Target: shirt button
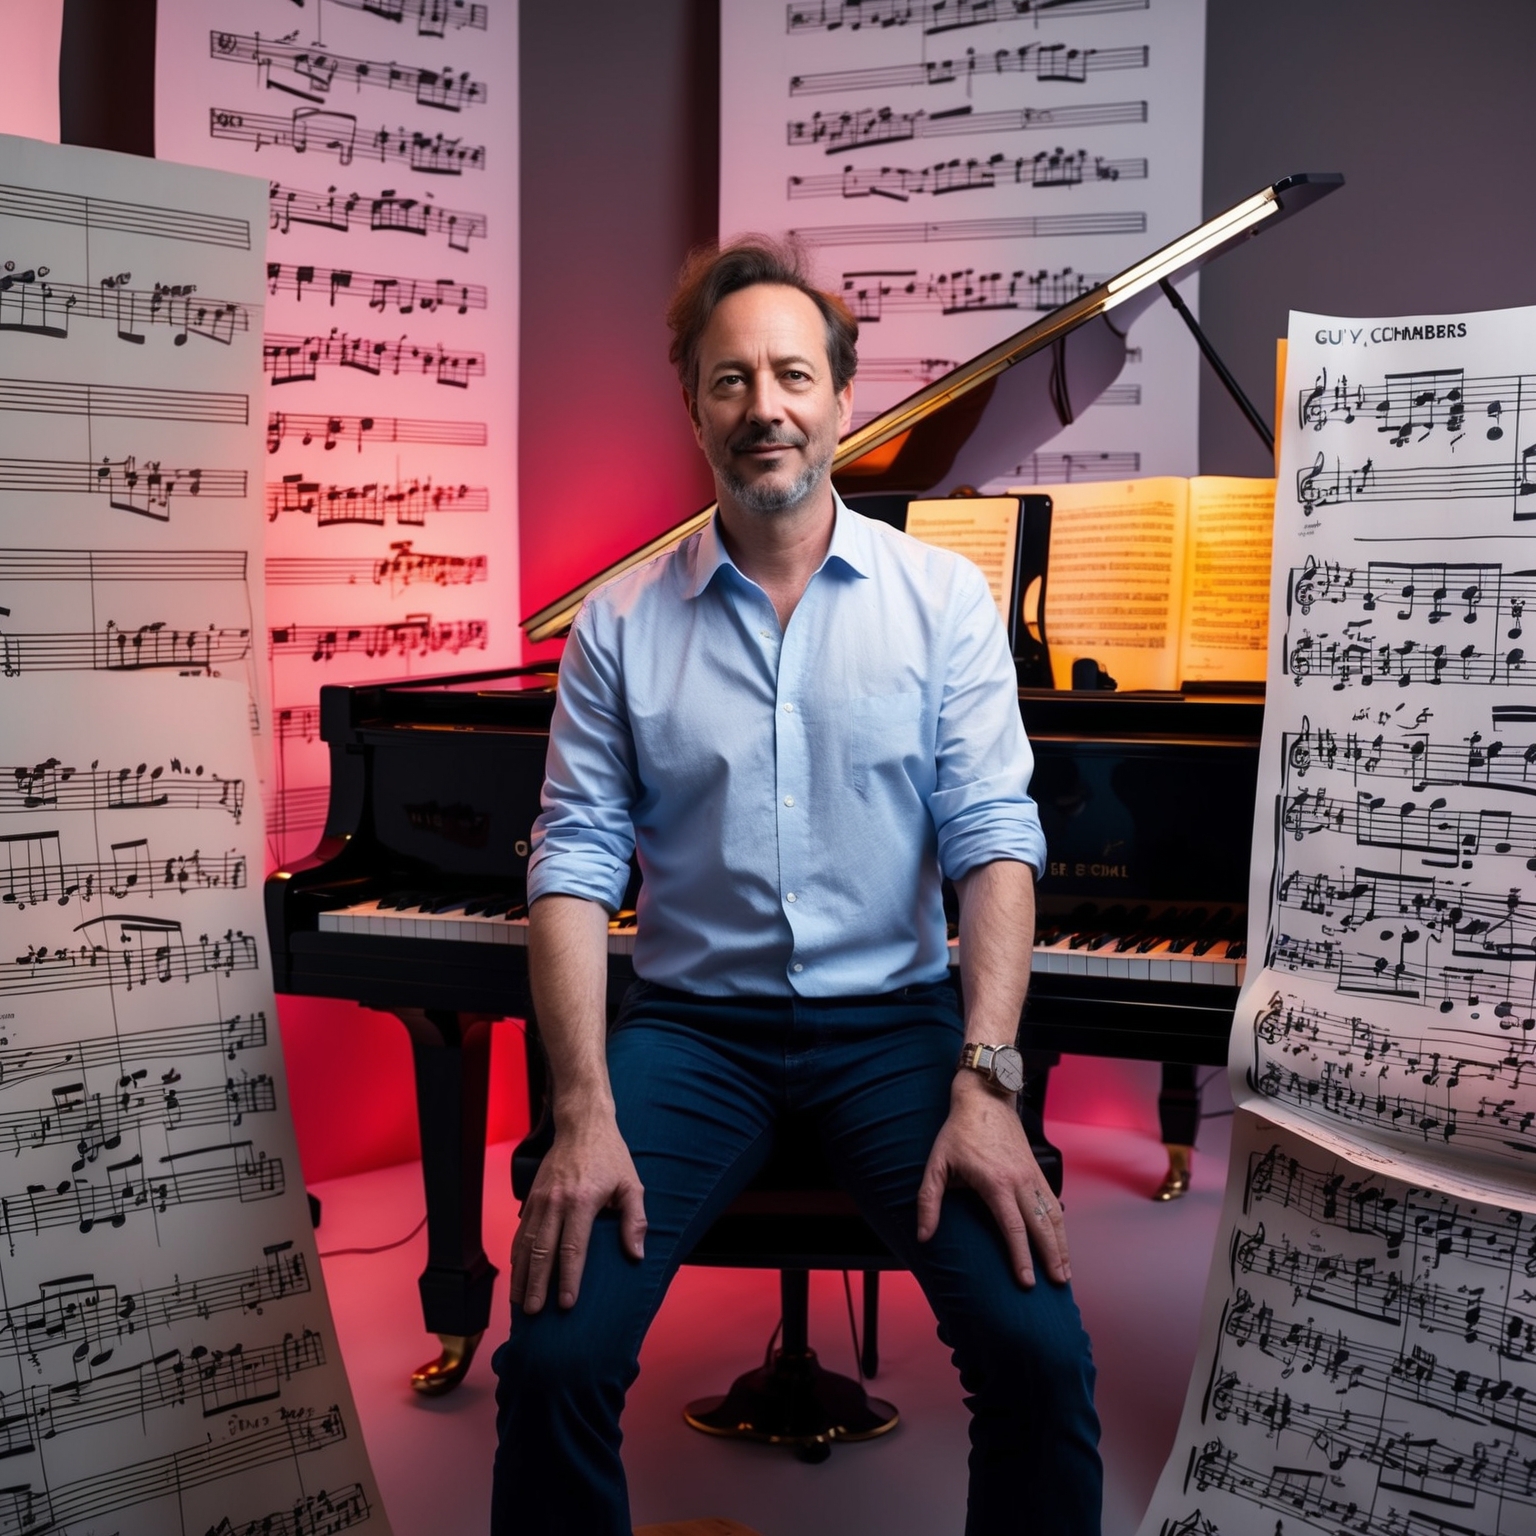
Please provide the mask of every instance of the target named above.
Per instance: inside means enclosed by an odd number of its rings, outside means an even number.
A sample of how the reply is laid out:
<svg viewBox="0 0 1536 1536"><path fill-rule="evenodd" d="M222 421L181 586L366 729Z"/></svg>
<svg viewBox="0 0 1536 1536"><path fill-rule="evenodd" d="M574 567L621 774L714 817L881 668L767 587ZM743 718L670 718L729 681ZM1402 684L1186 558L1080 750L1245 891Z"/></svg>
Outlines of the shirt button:
<svg viewBox="0 0 1536 1536"><path fill-rule="evenodd" d="M804 968L803 964L796 962L792 968L795 973L802 972Z"/></svg>
<svg viewBox="0 0 1536 1536"><path fill-rule="evenodd" d="M771 632L765 629L760 631L761 637L765 639L772 639Z"/></svg>
<svg viewBox="0 0 1536 1536"><path fill-rule="evenodd" d="M783 804L787 807L793 807L795 802L793 795L786 795L783 800Z"/></svg>
<svg viewBox="0 0 1536 1536"><path fill-rule="evenodd" d="M793 703L787 702L782 706L785 713L792 713L794 709Z"/></svg>
<svg viewBox="0 0 1536 1536"><path fill-rule="evenodd" d="M797 895L793 891L786 894L786 900L791 903L797 902Z"/></svg>

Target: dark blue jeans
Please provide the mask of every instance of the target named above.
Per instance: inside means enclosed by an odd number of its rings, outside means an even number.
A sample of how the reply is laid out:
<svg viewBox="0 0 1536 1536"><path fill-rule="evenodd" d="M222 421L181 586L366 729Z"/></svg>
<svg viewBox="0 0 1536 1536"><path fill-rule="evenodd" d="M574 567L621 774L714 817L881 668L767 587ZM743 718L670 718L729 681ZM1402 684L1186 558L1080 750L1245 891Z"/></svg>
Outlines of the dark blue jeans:
<svg viewBox="0 0 1536 1536"><path fill-rule="evenodd" d="M493 1536L630 1536L619 1420L645 1333L680 1262L767 1159L779 1121L791 1112L816 1124L831 1165L873 1227L916 1276L938 1318L940 1337L951 1347L972 1414L968 1536L1096 1536L1102 1485L1090 1346L1068 1286L1054 1286L1038 1268L1035 1288L1025 1291L1010 1271L1005 1246L984 1206L965 1190L949 1191L937 1233L926 1245L916 1242L916 1195L932 1143L946 1115L963 1026L953 988L946 982L876 997L834 1000L698 998L641 981L630 990L609 1041L608 1057L620 1128L644 1186L648 1228L643 1262L623 1255L615 1217L599 1217L575 1308L562 1312L552 1300L531 1317L514 1307L510 1338L494 1356L499 1414L492 1519Z"/></svg>

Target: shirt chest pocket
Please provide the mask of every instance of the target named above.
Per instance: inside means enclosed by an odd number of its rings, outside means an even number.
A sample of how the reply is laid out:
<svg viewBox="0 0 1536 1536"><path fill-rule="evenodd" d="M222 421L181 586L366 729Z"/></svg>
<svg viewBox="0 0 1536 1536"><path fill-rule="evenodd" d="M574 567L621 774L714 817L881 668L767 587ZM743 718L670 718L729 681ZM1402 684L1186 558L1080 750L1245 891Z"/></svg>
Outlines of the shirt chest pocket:
<svg viewBox="0 0 1536 1536"><path fill-rule="evenodd" d="M905 784L925 791L931 789L933 777L933 745L924 715L922 694L911 692L857 697L849 702L849 778L855 792L864 797Z"/></svg>

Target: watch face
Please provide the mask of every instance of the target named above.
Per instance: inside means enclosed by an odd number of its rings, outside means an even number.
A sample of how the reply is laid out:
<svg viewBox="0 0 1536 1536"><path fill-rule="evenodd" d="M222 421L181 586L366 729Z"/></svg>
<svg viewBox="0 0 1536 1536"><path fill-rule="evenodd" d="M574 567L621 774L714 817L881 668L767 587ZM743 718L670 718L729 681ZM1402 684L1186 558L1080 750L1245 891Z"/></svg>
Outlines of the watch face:
<svg viewBox="0 0 1536 1536"><path fill-rule="evenodd" d="M998 1085L1009 1092L1017 1092L1023 1089L1025 1076L1023 1060L1019 1051L1012 1047L1000 1047L994 1051L992 1062L993 1077Z"/></svg>

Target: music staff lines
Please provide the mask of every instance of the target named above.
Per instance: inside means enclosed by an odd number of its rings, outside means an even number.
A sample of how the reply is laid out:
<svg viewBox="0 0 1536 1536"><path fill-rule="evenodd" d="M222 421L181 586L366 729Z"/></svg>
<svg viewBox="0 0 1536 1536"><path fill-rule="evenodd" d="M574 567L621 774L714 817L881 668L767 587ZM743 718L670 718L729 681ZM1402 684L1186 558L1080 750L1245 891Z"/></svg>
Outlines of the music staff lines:
<svg viewBox="0 0 1536 1536"><path fill-rule="evenodd" d="M1146 123L1149 105L1144 100L978 112L968 105L934 113L921 109L901 113L890 107L853 109L813 113L809 119L793 120L786 124L786 142L791 147L823 147L826 155L836 155L858 148L928 139L1022 131Z"/></svg>
<svg viewBox="0 0 1536 1536"><path fill-rule="evenodd" d="M265 563L267 586L348 586L368 584L386 587L395 595L414 585L457 586L485 582L488 577L488 558L484 555L446 555L414 550L412 540L391 542L389 555L377 558L315 557L268 557Z"/></svg>
<svg viewBox="0 0 1536 1536"><path fill-rule="evenodd" d="M191 1489L336 1445L347 1439L339 1408L333 1407L317 1420L310 1409L265 1428L244 1432L222 1443L202 1442L176 1452L116 1468L50 1488L21 1484L0 1490L0 1536L25 1536L25 1532L63 1527L162 1498L176 1497Z"/></svg>
<svg viewBox="0 0 1536 1536"><path fill-rule="evenodd" d="M126 626L109 619L99 630L79 632L0 632L0 678L53 672L174 670L179 672L213 674L215 669L240 663L251 653L250 629L216 626L176 628L161 620Z"/></svg>
<svg viewBox="0 0 1536 1536"><path fill-rule="evenodd" d="M309 1294L312 1289L306 1260L290 1240L265 1246L261 1261L247 1268L125 1292L90 1273L40 1283L35 1299L11 1304L0 1313L0 1355L35 1366L39 1355L60 1347L106 1362L125 1343L140 1334L229 1312L256 1313L289 1297Z"/></svg>
<svg viewBox="0 0 1536 1536"><path fill-rule="evenodd" d="M275 835L321 827L325 824L330 794L328 785L283 788L275 797L269 817L269 832Z"/></svg>
<svg viewBox="0 0 1536 1536"><path fill-rule="evenodd" d="M117 461L105 458L98 462L0 458L0 492L105 495L111 508L164 522L169 520L172 497L242 500L247 494L247 476L244 470L166 467L158 460L143 460L131 455Z"/></svg>
<svg viewBox="0 0 1536 1536"><path fill-rule="evenodd" d="M420 106L457 113L467 107L485 104L488 88L465 73L359 59L251 35L215 31L210 33L210 57L227 62L254 65L264 88L285 92L317 104L324 104L337 80L360 89L365 86L410 94Z"/></svg>
<svg viewBox="0 0 1536 1536"><path fill-rule="evenodd" d="M279 333L266 333L263 342L263 368L274 386L316 381L320 367L347 368L373 376L399 376L403 368L408 375L434 376L438 385L467 389L471 378L486 374L485 353L454 351L412 343L405 336L391 342L353 336L334 328L328 336L302 336Z"/></svg>
<svg viewBox="0 0 1536 1536"><path fill-rule="evenodd" d="M941 196L1017 186L1069 189L1091 183L1147 179L1146 158L1109 159L1083 150L1071 155L1061 150L1011 158L1000 152L985 159L953 159L917 169L845 167L841 172L822 175L793 175L788 178L786 196L791 200L837 197L849 201L873 198L904 202L921 195Z"/></svg>
<svg viewBox="0 0 1536 1536"><path fill-rule="evenodd" d="M371 1515L371 1507L360 1484L352 1483L333 1491L322 1491L300 1497L289 1508L269 1512L248 1520L240 1519L231 1524L231 1532L260 1532L262 1536L322 1536L335 1536L367 1521ZM224 1535L215 1528L215 1536Z"/></svg>
<svg viewBox="0 0 1536 1536"><path fill-rule="evenodd" d="M52 757L34 765L0 766L0 815L39 811L106 811L156 809L215 809L229 813L237 823L243 811L246 783L239 778L226 779L199 765L184 765L175 757L165 764L102 768L97 761L82 770Z"/></svg>
<svg viewBox="0 0 1536 1536"><path fill-rule="evenodd" d="M131 1214L164 1214L172 1208L233 1199L245 1204L281 1195L285 1186L282 1160L254 1151L251 1141L220 1144L161 1157L149 1172L141 1154L100 1166L103 1183L80 1175L55 1187L30 1185L20 1193L0 1197L0 1231L15 1254L15 1235L68 1227L87 1233L99 1226L122 1227ZM209 1158L216 1159L200 1166L190 1160Z"/></svg>
<svg viewBox="0 0 1536 1536"><path fill-rule="evenodd" d="M1476 428L1487 442L1499 442L1506 434L1505 417L1517 422L1528 397L1536 398L1536 375L1499 375L1466 377L1464 368L1407 370L1386 374L1378 381L1351 384L1346 374L1330 384L1326 370L1321 371L1311 388L1298 392L1298 425L1318 432L1331 425L1373 424L1378 435L1386 436L1390 446L1401 447L1424 442L1438 429L1454 443Z"/></svg>
<svg viewBox="0 0 1536 1536"><path fill-rule="evenodd" d="M357 118L350 114L298 108L288 117L210 107L210 137L252 144L256 153L266 146L290 149L297 153L318 153L336 156L341 165L350 165L357 156L382 162L400 161L422 175L462 176L466 170L483 171L486 163L486 147L466 144L462 139L384 127L359 135Z"/></svg>
<svg viewBox="0 0 1536 1536"><path fill-rule="evenodd" d="M1146 233L1146 215L1142 212L1103 212L896 224L820 226L795 229L790 233L808 247L909 243L921 244L968 240L1058 238Z"/></svg>
<svg viewBox="0 0 1536 1536"><path fill-rule="evenodd" d="M125 1033L52 1041L37 1045L0 1045L0 1092L43 1078L103 1071L114 1075L125 1072L135 1062L159 1062L212 1054L233 1063L243 1051L263 1049L269 1042L268 1020L263 1010L222 1019Z"/></svg>
<svg viewBox="0 0 1536 1536"><path fill-rule="evenodd" d="M487 291L484 285L463 283L452 278L420 279L290 263L268 262L266 272L268 293L292 293L301 303L306 289L328 292L328 304L333 308L339 297L365 298L370 308L383 312L392 309L402 314L446 309L460 314L487 308Z"/></svg>
<svg viewBox="0 0 1536 1536"><path fill-rule="evenodd" d="M1297 471L1297 499L1308 516L1326 506L1364 502L1400 502L1511 498L1516 504L1515 519L1536 518L1536 506L1518 507L1519 500L1536 492L1536 444L1517 450L1510 463L1473 463L1393 467L1367 457L1363 463L1346 467L1336 455L1330 468L1325 453L1318 452L1311 467Z"/></svg>
<svg viewBox="0 0 1536 1536"><path fill-rule="evenodd" d="M286 654L304 655L314 662L329 662L338 655L355 654L367 657L428 655L446 652L455 655L467 649L485 649L488 643L488 621L483 619L433 620L429 614L415 614L396 620L354 626L318 625L291 625L270 630L268 651L270 658Z"/></svg>
<svg viewBox="0 0 1536 1536"><path fill-rule="evenodd" d="M274 454L290 436L306 447L317 441L327 451L350 439L360 453L365 443L407 443L437 446L482 447L489 441L486 423L445 420L281 412L270 412L267 419L267 451Z"/></svg>
<svg viewBox="0 0 1536 1536"><path fill-rule="evenodd" d="M115 944L87 938L78 944L60 946L28 945L24 953L0 963L0 996L19 996L108 987L131 991L169 982L260 969L257 939L236 929L219 936L200 935L196 941L183 941L180 922L114 915L79 925L76 931L95 925L116 924Z"/></svg>
<svg viewBox="0 0 1536 1536"><path fill-rule="evenodd" d="M60 191L0 183L0 217L9 217L186 242L192 242L240 250L251 250L251 226L246 220L197 211L148 205Z"/></svg>
<svg viewBox="0 0 1536 1536"><path fill-rule="evenodd" d="M249 421L249 397L239 393L106 385L45 380L0 378L0 410L68 415L90 418L115 418L244 425Z"/></svg>
<svg viewBox="0 0 1536 1536"><path fill-rule="evenodd" d="M877 323L886 313L927 312L949 315L996 311L1049 311L1078 298L1106 280L1103 276L1076 272L1070 267L1057 271L1017 269L1011 272L978 272L974 267L931 274L920 281L917 268L843 272L840 295L861 323Z"/></svg>
<svg viewBox="0 0 1536 1536"><path fill-rule="evenodd" d="M1018 483L1043 484L1088 482L1129 478L1141 474L1140 452L1106 451L1098 453L1034 453L1014 468L1010 477Z"/></svg>
<svg viewBox="0 0 1536 1536"><path fill-rule="evenodd" d="M1420 1344L1403 1351L1307 1323L1278 1327L1274 1310L1239 1287L1224 1309L1220 1330L1221 1350L1212 1372L1211 1411L1217 1419L1259 1420L1269 1439L1288 1429L1306 1434L1312 1406L1281 1391L1266 1395L1268 1402L1242 1391L1238 1373L1226 1369L1227 1343L1241 1349L1251 1346L1293 1372L1297 1367L1328 1382L1338 1397L1362 1392L1422 1406L1461 1422L1506 1429L1516 1435L1536 1433L1536 1394L1526 1393L1506 1377L1458 1370ZM1346 1260L1342 1255L1304 1253L1286 1236L1278 1243L1266 1242L1262 1224L1253 1235L1238 1231L1232 1268L1241 1273L1260 1273L1290 1285L1296 1297L1382 1321L1401 1322L1416 1309L1404 1304L1420 1288L1394 1270L1384 1271L1369 1260ZM1383 1313L1329 1298L1340 1291L1377 1292L1387 1305ZM1469 1297L1460 1296L1460 1317L1447 1316L1439 1331L1464 1333Z"/></svg>
<svg viewBox="0 0 1536 1536"><path fill-rule="evenodd" d="M274 710L273 734L278 741L294 740L311 743L319 739L319 705L282 706Z"/></svg>
<svg viewBox="0 0 1536 1536"><path fill-rule="evenodd" d="M962 6L951 0L823 0L819 3L792 3L787 6L786 31L792 35L801 32L869 29L877 31L914 26L927 36L1014 21L1031 21L1038 27L1041 12L1050 12L1051 19L1147 10L1150 0L966 0ZM366 6L379 0L337 0L351 6Z"/></svg>
<svg viewBox="0 0 1536 1536"><path fill-rule="evenodd" d="M110 277L90 285L52 279L46 266L16 270L14 261L0 266L0 331L68 339L71 319L103 320L115 325L118 339L138 346L147 340L143 327L163 326L173 331L172 344L183 345L191 335L228 346L235 332L248 332L251 324L250 308L243 303L198 297L194 285L157 283L150 289L128 287L132 274Z"/></svg>
<svg viewBox="0 0 1536 1536"><path fill-rule="evenodd" d="M145 1092L143 1070L126 1075L106 1091L88 1091L82 1082L53 1089L47 1105L29 1109L0 1111L0 1145L8 1144L15 1155L51 1145L68 1145L78 1153L75 1172L96 1161L103 1152L117 1150L125 1136L153 1126L169 1131L218 1125L233 1131L242 1125L245 1117L276 1111L276 1088L269 1074L226 1079L225 1084L196 1087L164 1085Z"/></svg>
<svg viewBox="0 0 1536 1536"><path fill-rule="evenodd" d="M982 53L971 47L956 58L791 76L788 93L793 97L846 91L944 85L963 82L969 90L978 77L1032 76L1042 83L1084 83L1089 74L1147 68L1149 57L1148 47L1078 48L1063 44L1032 43L1015 49L1004 48Z"/></svg>
<svg viewBox="0 0 1536 1536"><path fill-rule="evenodd" d="M306 1327L300 1336L287 1335L280 1342L251 1348L210 1349L199 1344L188 1351L173 1348L149 1360L54 1386L30 1385L0 1394L0 1459L36 1452L39 1441L132 1417L196 1403L205 1418L281 1398L283 1386L297 1374L326 1364L321 1336Z"/></svg>
<svg viewBox="0 0 1536 1536"><path fill-rule="evenodd" d="M120 550L0 549L0 581L169 582L244 582L247 572L247 553L242 550Z"/></svg>
<svg viewBox="0 0 1536 1536"><path fill-rule="evenodd" d="M286 235L296 223L345 233L355 226L376 233L398 233L422 237L430 235L444 237L450 249L468 253L471 239L487 237L487 217L481 213L442 208L430 200L403 196L390 189L369 197L355 192L340 197L334 185L323 194L288 186L273 180L269 190L269 229Z"/></svg>
<svg viewBox="0 0 1536 1536"><path fill-rule="evenodd" d="M416 21L418 36L445 37L447 28L487 31L487 9L485 4L464 0L329 0L332 4L400 24L407 15Z"/></svg>
<svg viewBox="0 0 1536 1536"><path fill-rule="evenodd" d="M152 898L159 891L187 892L245 888L248 882L245 857L234 850L205 856L199 851L155 857L146 837L110 843L110 860L64 861L57 830L0 835L0 908L11 906L18 910L48 902L66 905L77 896L86 902L99 896L124 899L133 894Z"/></svg>
<svg viewBox="0 0 1536 1536"><path fill-rule="evenodd" d="M1519 794L1536 794L1536 741L1508 743L1501 737L1486 738L1476 730L1457 743L1437 741L1425 732L1414 730L1390 740L1383 732L1371 737L1349 731L1341 736L1330 728L1313 728L1305 715L1302 731L1282 734L1281 748L1288 775L1303 776L1314 768L1324 772L1347 774L1357 786L1362 778L1407 779L1415 794L1432 787L1496 788ZM1517 723L1536 720L1536 716L1517 706L1508 711ZM1496 708L1493 723L1495 730L1503 723Z"/></svg>
<svg viewBox="0 0 1536 1536"><path fill-rule="evenodd" d="M266 511L269 522L286 513L314 516L318 527L357 524L382 527L389 518L401 526L424 527L428 513L482 513L489 510L489 491L487 487L435 485L430 478L388 482L376 481L353 485L327 484L307 479L298 472L266 485Z"/></svg>
<svg viewBox="0 0 1536 1536"><path fill-rule="evenodd" d="M1439 800L1428 805L1409 800L1396 803L1360 790L1353 801L1336 798L1320 788L1305 788L1280 796L1280 827L1284 838L1298 842L1324 833L1342 836L1360 848L1381 848L1403 853L1421 853L1426 867L1471 869L1473 859L1486 856L1511 857L1526 861L1527 870L1536 865L1536 817L1488 808L1452 810Z"/></svg>

